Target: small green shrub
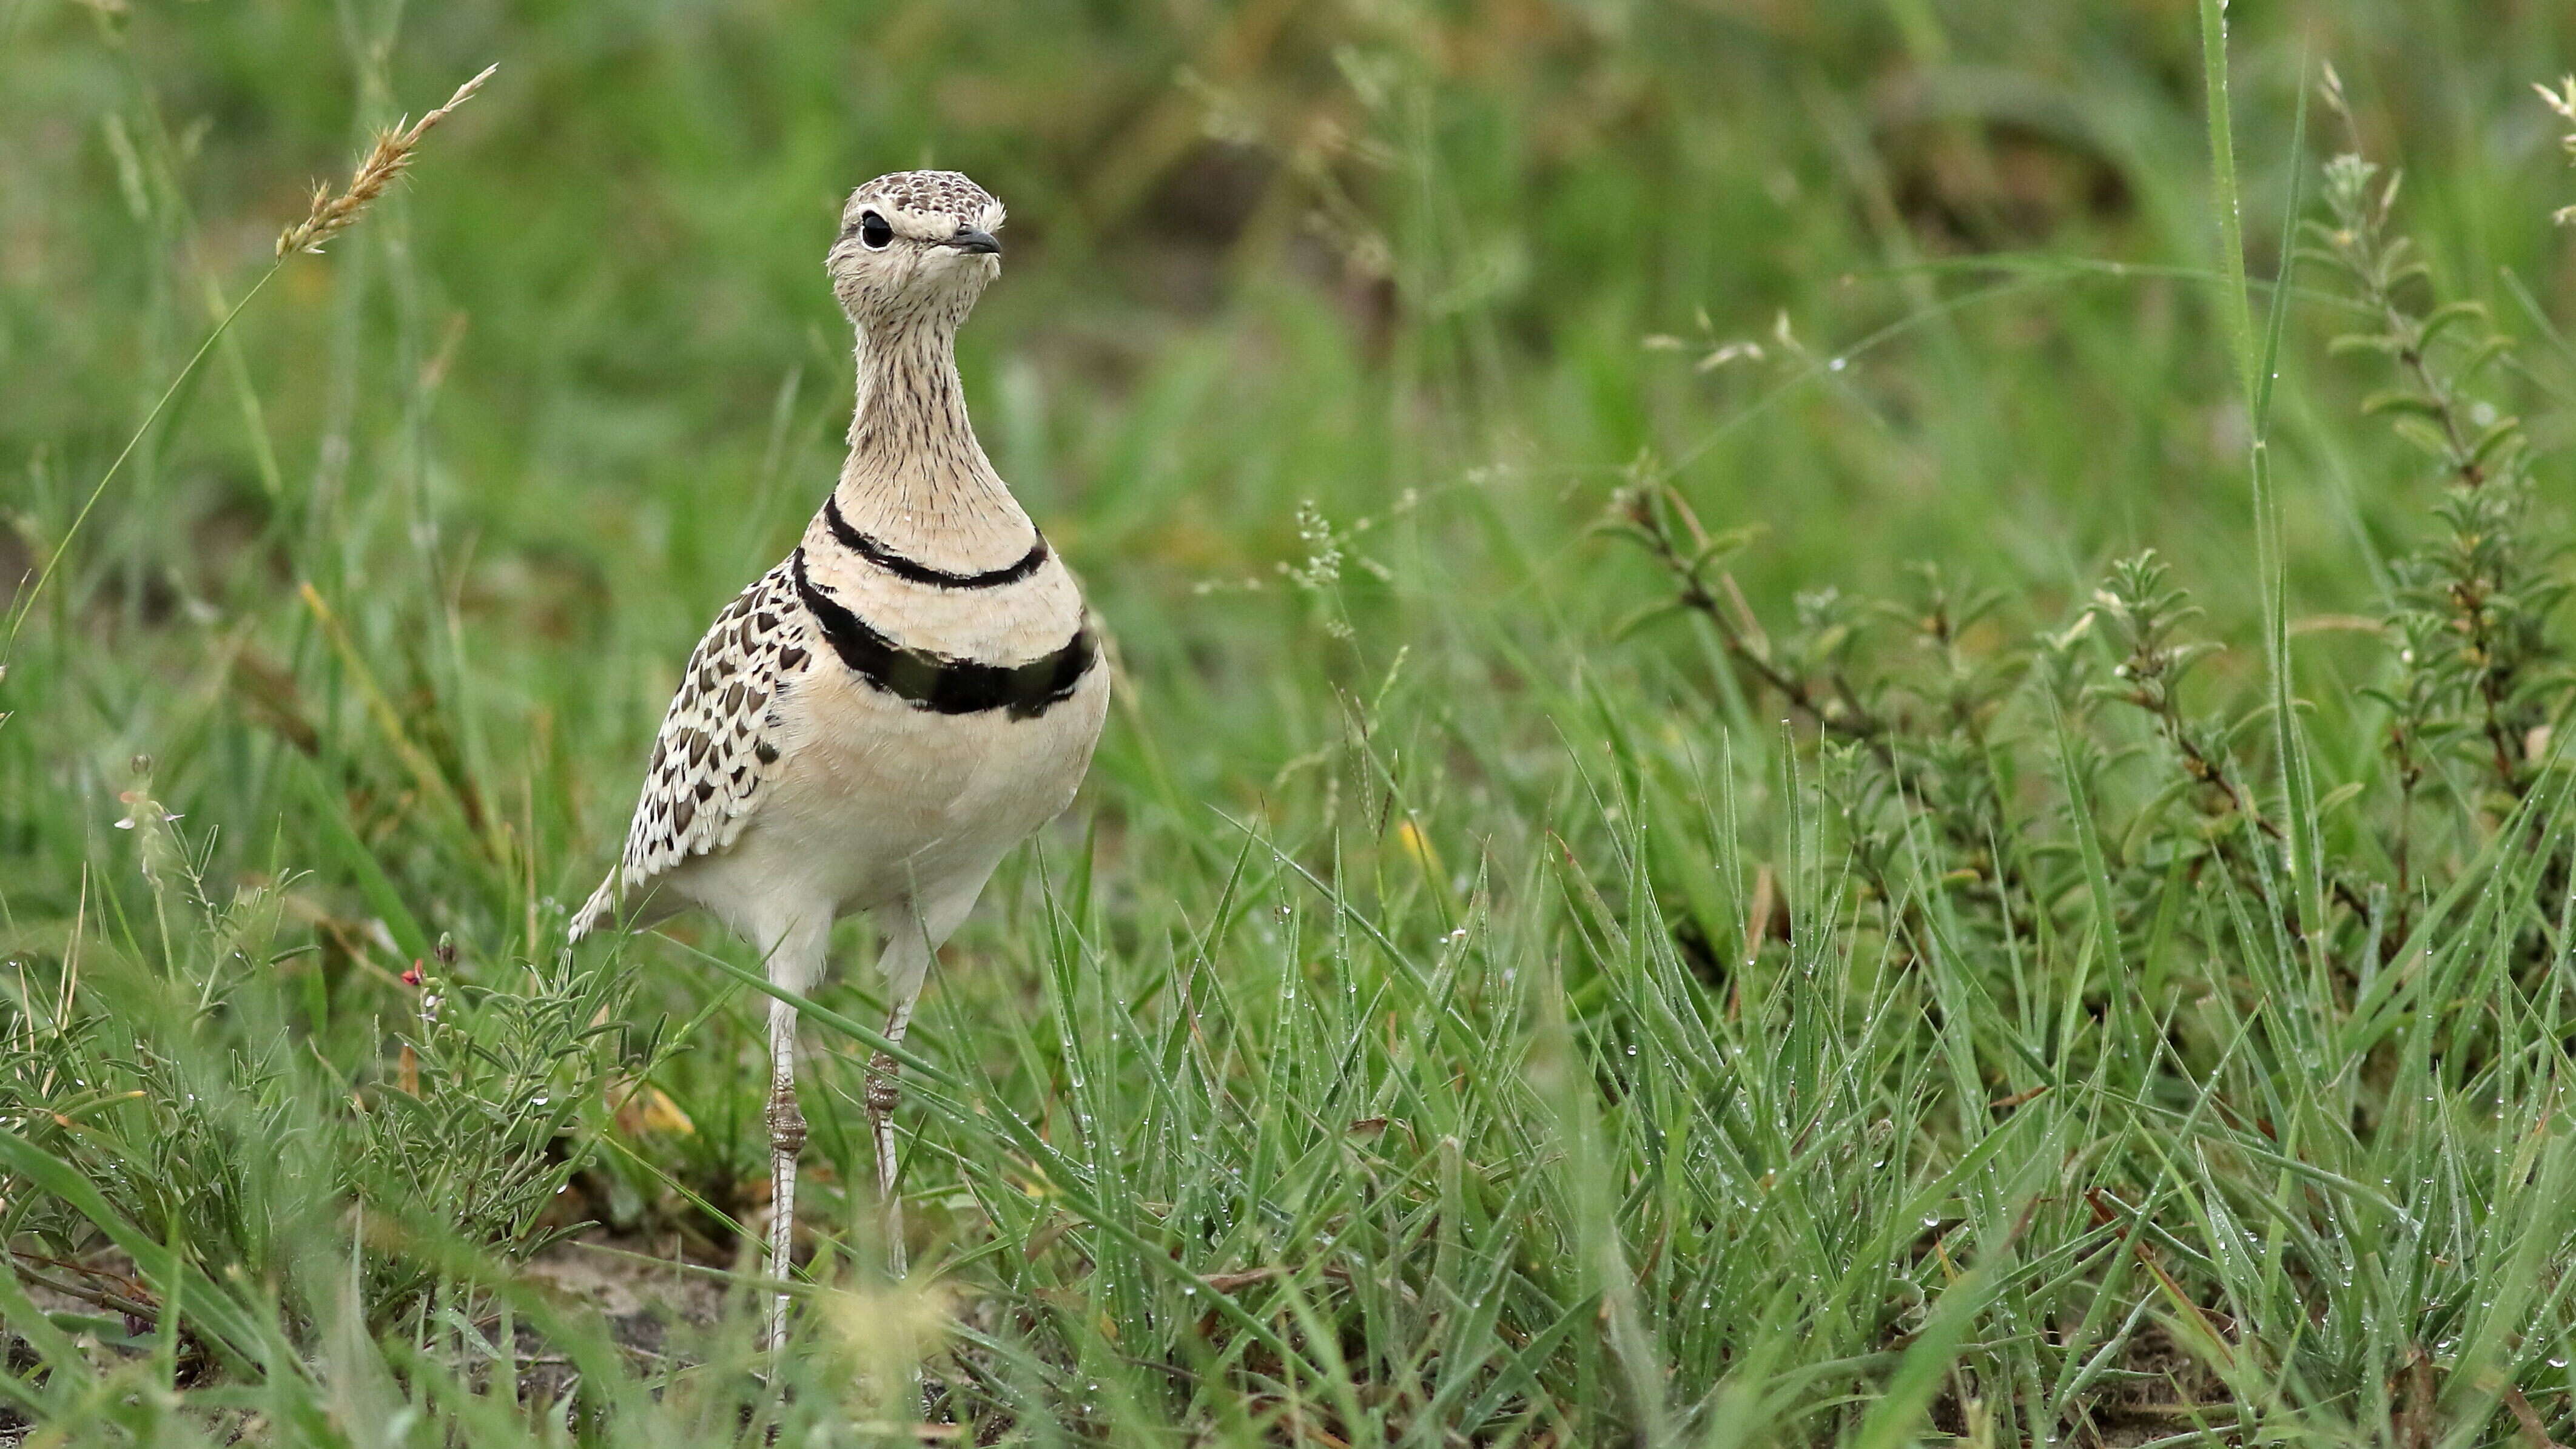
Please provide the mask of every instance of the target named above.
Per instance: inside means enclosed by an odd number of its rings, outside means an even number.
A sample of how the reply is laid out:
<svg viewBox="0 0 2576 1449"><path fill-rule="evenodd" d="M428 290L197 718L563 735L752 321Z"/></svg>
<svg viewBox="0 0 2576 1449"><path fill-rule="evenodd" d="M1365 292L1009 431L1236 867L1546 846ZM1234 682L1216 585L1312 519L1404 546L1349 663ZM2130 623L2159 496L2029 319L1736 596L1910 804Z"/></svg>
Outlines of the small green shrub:
<svg viewBox="0 0 2576 1449"><path fill-rule="evenodd" d="M611 970L558 964L510 970L463 961L447 946L413 968L412 1019L386 1026L377 1068L351 1078L315 1050L285 972L317 965L278 950L288 878L211 899L192 846L154 797L146 761L125 803L156 918L109 947L87 934L50 956L30 951L0 993L0 1123L79 1172L119 1218L209 1274L277 1287L316 1237L349 1236L348 1213L368 1218L362 1299L379 1323L412 1313L438 1276L403 1240L414 1226L492 1247L507 1261L543 1245L540 1219L587 1153L571 1134L578 1118L596 1114L623 1038L625 995ZM82 1286L70 1264L104 1243L98 1223L14 1173L0 1176L0 1235L59 1282Z"/></svg>

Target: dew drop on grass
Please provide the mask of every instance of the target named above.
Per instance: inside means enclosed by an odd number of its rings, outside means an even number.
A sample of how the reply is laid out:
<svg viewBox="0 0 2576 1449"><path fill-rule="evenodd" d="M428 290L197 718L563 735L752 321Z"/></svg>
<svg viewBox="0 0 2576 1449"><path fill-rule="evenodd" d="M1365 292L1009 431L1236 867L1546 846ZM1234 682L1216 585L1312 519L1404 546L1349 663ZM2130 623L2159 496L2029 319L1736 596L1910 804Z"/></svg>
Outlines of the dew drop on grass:
<svg viewBox="0 0 2576 1449"><path fill-rule="evenodd" d="M1849 363L1847 358L1838 356L1829 361L1828 366L1830 371L1838 373L1844 371Z"/></svg>

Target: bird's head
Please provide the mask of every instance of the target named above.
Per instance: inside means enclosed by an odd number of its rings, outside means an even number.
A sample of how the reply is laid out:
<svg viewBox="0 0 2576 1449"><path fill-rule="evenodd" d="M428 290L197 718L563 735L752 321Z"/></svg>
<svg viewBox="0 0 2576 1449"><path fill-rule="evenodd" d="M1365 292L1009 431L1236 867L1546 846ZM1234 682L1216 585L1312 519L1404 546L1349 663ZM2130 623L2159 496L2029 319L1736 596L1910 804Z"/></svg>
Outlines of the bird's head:
<svg viewBox="0 0 2576 1449"><path fill-rule="evenodd" d="M962 174L944 171L908 171L884 175L856 189L843 208L841 231L827 256L827 269L844 312L865 332L905 330L926 324L956 326L1000 269L1001 244L996 237L1006 215L1001 203Z"/></svg>

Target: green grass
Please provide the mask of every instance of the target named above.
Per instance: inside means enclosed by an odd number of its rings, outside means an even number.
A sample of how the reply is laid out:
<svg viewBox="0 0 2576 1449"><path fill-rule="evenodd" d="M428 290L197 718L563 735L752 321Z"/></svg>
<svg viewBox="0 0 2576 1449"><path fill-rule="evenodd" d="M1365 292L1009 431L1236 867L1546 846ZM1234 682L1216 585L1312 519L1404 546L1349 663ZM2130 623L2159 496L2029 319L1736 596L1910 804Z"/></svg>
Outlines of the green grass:
<svg viewBox="0 0 2576 1449"><path fill-rule="evenodd" d="M0 716L0 1398L47 1443L915 1443L917 1373L967 1442L1516 1445L1971 1442L2529 1444L2576 1435L2576 1148L2562 1105L2576 1016L2559 583L2576 256L2548 216L2576 194L2531 85L2576 65L2576 23L2541 4L2244 6L2221 53L2216 3L871 7L103 6L0 0L0 568L16 585ZM1117 641L1119 704L1078 808L1012 859L935 973L906 1063L910 1282L880 1282L860 1084L876 1011L858 924L808 1013L812 1268L792 1351L754 1355L765 1084L754 955L705 922L562 955L563 919L611 859L659 711L705 618L788 546L836 463L847 352L818 264L840 194L882 169L960 166L1011 204L1010 265L962 339L970 402L993 457L1083 577ZM2333 339L2392 327L2331 219L2404 168L2388 229L2431 267L2396 302L2485 301L2429 358L2452 410L2389 401L2391 360ZM497 59L502 70L350 235L251 291L312 175L341 176L367 134ZM2454 645L2441 549L2470 536L2510 552L2494 650L2523 670L2490 709ZM2499 504L2388 425L2518 415ZM566 1265L710 1308L647 1336L556 1286ZM2318 167L2353 142L2314 89L2331 60L2378 175L2365 195ZM2464 365L2481 326L2519 341L2483 373Z"/></svg>

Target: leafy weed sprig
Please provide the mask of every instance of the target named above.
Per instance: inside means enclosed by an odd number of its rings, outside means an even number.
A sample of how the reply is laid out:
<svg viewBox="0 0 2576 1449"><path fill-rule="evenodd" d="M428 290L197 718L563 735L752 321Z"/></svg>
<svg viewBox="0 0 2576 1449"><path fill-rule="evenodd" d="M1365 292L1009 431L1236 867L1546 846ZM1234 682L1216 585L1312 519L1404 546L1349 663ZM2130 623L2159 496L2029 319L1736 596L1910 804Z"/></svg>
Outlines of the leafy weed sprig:
<svg viewBox="0 0 2576 1449"><path fill-rule="evenodd" d="M2530 537L2531 453L2521 420L2475 392L2476 382L2510 352L2512 341L2488 328L2486 308L2472 300L2433 301L2433 272L2408 239L2389 228L2403 178L2348 150L2325 164L2325 219L2304 222L2301 256L2339 274L2367 323L2332 340L2331 353L2384 356L2393 372L2392 385L2363 400L2364 414L2388 419L2393 432L2437 461L2442 491L2432 510L2443 529L2398 563L2398 599L2388 633L2399 642L2398 684L2386 693L2399 704L2387 743L2409 797L2426 766L2419 754L2473 735L2493 785L2508 802L2528 795L2547 745L2546 728L2568 681L2562 651L2546 626L2569 586L2549 568L2561 548L2535 545ZM2329 71L2327 103L2347 116L2338 84ZM2407 619L2411 614L2441 621L2439 632Z"/></svg>

